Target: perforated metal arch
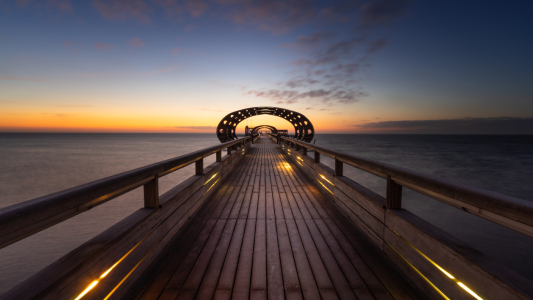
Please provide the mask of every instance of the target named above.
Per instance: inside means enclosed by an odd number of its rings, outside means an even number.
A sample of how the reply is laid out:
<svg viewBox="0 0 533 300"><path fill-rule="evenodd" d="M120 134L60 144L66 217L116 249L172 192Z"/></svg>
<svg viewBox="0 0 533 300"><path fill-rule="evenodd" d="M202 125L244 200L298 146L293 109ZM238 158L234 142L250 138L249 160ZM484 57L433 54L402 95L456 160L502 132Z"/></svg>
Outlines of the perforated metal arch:
<svg viewBox="0 0 533 300"><path fill-rule="evenodd" d="M254 134L257 134L258 131L262 129L266 129L270 130L272 134L277 134L278 131L277 128L274 127L269 125L261 125L254 127L249 130Z"/></svg>
<svg viewBox="0 0 533 300"><path fill-rule="evenodd" d="M253 107L236 111L228 114L221 120L216 130L217 136L222 143L238 138L235 132L235 130L238 124L244 120L257 115L273 115L287 120L294 126L295 132L294 138L308 142L312 140L314 136L314 127L308 118L297 112L282 108L272 107Z"/></svg>

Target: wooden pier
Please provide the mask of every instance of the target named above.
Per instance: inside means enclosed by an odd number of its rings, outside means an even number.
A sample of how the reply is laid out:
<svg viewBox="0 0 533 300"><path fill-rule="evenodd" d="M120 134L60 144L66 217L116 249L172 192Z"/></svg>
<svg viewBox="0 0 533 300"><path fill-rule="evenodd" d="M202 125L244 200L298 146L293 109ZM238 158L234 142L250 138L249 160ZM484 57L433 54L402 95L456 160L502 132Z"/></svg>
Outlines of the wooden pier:
<svg viewBox="0 0 533 300"><path fill-rule="evenodd" d="M138 187L144 186L145 207L139 210L6 293L0 299L526 299L533 298L533 283L401 208L401 190L405 186L528 235L533 235L533 205L521 200L447 183L409 171L347 155L282 136L254 136L236 140L6 208L0 210L0 246L4 247L19 240ZM352 165L387 180L387 197L383 198L343 176L343 164ZM158 191L158 178L194 162L196 174L161 196ZM320 154L335 158L335 170L320 163ZM204 168L203 158L216 154L216 162Z"/></svg>
<svg viewBox="0 0 533 300"><path fill-rule="evenodd" d="M343 299L390 299L425 298L424 294L376 247L366 237L338 208L324 198L311 181L295 168L280 152L279 146L273 143L271 139L260 138L219 191L199 212L189 229L173 239L158 258L125 295L127 299L268 299Z"/></svg>

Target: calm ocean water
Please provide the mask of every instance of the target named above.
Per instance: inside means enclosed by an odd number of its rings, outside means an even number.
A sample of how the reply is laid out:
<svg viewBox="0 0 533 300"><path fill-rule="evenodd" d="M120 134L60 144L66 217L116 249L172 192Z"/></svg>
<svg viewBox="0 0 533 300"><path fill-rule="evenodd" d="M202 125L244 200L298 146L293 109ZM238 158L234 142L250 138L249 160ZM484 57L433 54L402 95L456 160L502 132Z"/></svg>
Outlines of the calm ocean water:
<svg viewBox="0 0 533 300"><path fill-rule="evenodd" d="M0 207L4 207L118 173L184 154L219 143L214 134L12 134L0 133ZM533 202L533 136L463 136L441 135L316 135L316 144L360 156L384 162L523 199ZM111 226L142 206L142 190L138 189L10 246L0 250L0 294ZM489 222L406 189L404 193L404 207L422 218L482 251L533 280L533 240ZM345 166L346 175L381 195L385 195L385 183L382 179L353 168ZM194 171L191 166L161 179L160 192L164 192L191 175ZM323 163L333 165L331 160L323 159ZM215 160L213 156L207 160L206 165Z"/></svg>

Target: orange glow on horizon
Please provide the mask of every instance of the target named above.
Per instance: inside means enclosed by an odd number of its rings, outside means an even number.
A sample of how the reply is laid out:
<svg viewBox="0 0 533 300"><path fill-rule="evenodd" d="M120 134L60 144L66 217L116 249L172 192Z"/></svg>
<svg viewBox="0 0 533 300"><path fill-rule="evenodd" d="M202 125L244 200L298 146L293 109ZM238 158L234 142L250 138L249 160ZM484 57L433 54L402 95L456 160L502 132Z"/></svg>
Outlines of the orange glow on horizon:
<svg viewBox="0 0 533 300"><path fill-rule="evenodd" d="M185 109L178 111L171 111L166 112L135 109L121 111L113 107L97 111L91 108L66 108L58 112L41 112L45 109L16 107L0 113L0 132L95 132L110 133L114 132L121 133L214 133L218 124L227 113L222 112L205 111L197 109ZM354 126L366 122L340 120L339 116L324 113L303 111L313 124L316 133L378 133L384 129L364 128ZM294 126L286 120L278 117L267 115L262 115L249 118L239 123L236 131L238 135L242 135L246 126L270 125L280 129L289 130L289 134L294 134ZM394 129L388 128L388 132Z"/></svg>

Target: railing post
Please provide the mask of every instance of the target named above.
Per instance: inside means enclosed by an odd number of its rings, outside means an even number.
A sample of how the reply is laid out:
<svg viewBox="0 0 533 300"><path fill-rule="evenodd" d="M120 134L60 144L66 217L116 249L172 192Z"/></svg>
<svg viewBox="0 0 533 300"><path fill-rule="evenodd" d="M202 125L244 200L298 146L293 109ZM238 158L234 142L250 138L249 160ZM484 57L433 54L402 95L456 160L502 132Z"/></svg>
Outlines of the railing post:
<svg viewBox="0 0 533 300"><path fill-rule="evenodd" d="M158 175L155 175L153 179L149 182L144 185L144 208L159 208L159 201L158 180Z"/></svg>
<svg viewBox="0 0 533 300"><path fill-rule="evenodd" d="M390 175L387 175L387 185L386 204L386 208L389 209L400 209L401 207L402 195L402 186L398 184L393 180L392 180Z"/></svg>
<svg viewBox="0 0 533 300"><path fill-rule="evenodd" d="M320 163L320 153L316 151L316 148L314 151L314 163Z"/></svg>
<svg viewBox="0 0 533 300"><path fill-rule="evenodd" d="M335 158L335 176L343 176L343 162Z"/></svg>
<svg viewBox="0 0 533 300"><path fill-rule="evenodd" d="M231 154L232 147L231 146L227 148L227 155L230 156Z"/></svg>
<svg viewBox="0 0 533 300"><path fill-rule="evenodd" d="M196 171L196 175L204 175L203 160L203 158L200 159L195 162Z"/></svg>
<svg viewBox="0 0 533 300"><path fill-rule="evenodd" d="M302 153L303 155L307 155L307 148L306 147L302 147Z"/></svg>
<svg viewBox="0 0 533 300"><path fill-rule="evenodd" d="M220 150L216 152L216 162L221 162L222 160L222 150Z"/></svg>

